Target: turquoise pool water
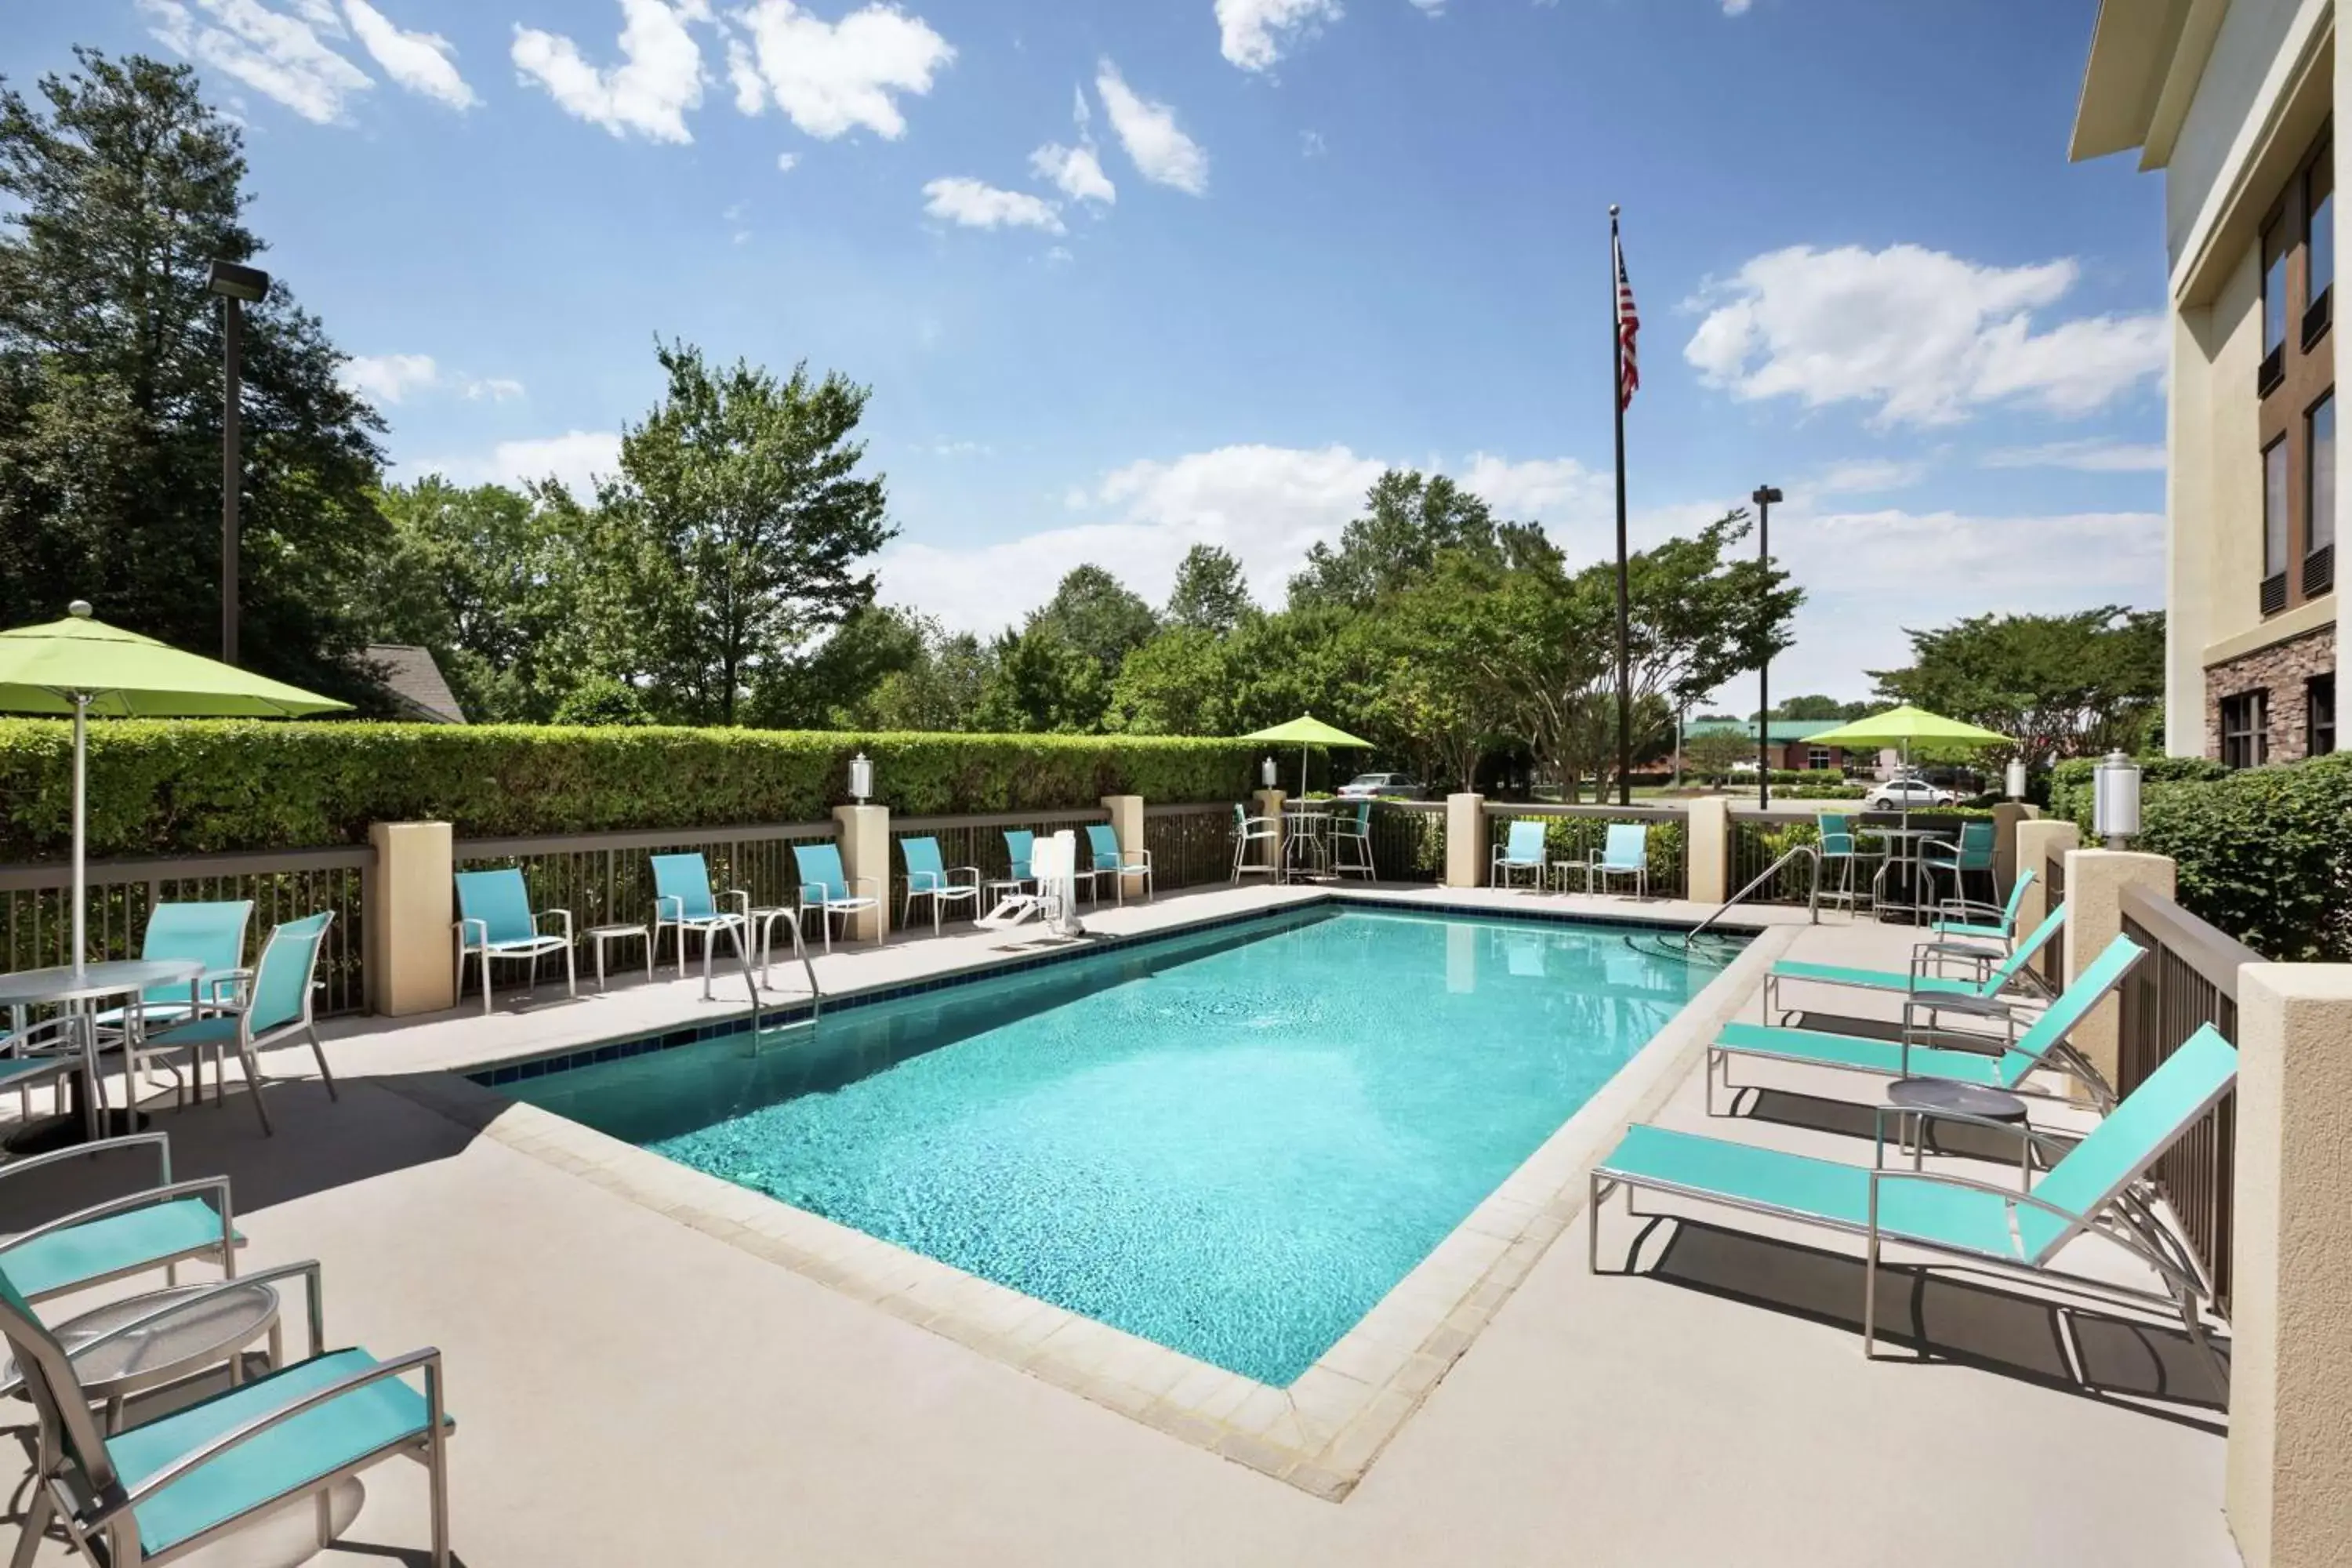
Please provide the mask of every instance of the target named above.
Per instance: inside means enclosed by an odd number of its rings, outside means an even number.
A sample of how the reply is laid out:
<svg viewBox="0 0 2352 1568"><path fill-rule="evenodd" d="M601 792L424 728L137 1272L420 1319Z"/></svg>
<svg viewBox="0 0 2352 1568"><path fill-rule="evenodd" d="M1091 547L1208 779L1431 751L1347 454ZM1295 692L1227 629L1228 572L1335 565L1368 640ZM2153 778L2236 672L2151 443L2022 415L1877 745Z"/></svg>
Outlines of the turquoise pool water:
<svg viewBox="0 0 2352 1568"><path fill-rule="evenodd" d="M1286 1385L1318 1358L1675 1015L1721 965L1642 952L1616 928L1325 909L1231 926L852 1011L760 1043L743 1034L500 1086L505 1091L688 1164L1247 1376Z"/></svg>

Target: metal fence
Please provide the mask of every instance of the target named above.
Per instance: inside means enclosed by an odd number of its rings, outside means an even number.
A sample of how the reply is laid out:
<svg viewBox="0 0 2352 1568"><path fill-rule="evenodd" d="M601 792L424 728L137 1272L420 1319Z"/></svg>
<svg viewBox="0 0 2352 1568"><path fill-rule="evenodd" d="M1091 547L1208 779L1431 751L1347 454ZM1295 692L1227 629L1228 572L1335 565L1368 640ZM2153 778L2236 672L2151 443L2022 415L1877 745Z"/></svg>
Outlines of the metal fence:
<svg viewBox="0 0 2352 1568"><path fill-rule="evenodd" d="M1486 807L1486 861L1506 840L1512 821L1537 820L1544 822L1546 855L1554 864L1580 868L1602 847L1611 824L1634 824L1645 827L1649 892L1658 896L1680 898L1687 894L1688 828L1685 814L1676 809L1596 805L1514 804ZM1583 885L1580 873L1570 869L1566 888L1581 892Z"/></svg>
<svg viewBox="0 0 2352 1568"><path fill-rule="evenodd" d="M1383 881L1433 884L1443 880L1445 864L1447 809L1445 802L1376 801L1370 821L1376 879Z"/></svg>
<svg viewBox="0 0 2352 1568"><path fill-rule="evenodd" d="M2063 932L2045 942L2038 960L2038 973L2053 996L2065 984ZM2063 903L2067 889L2063 851L2046 857L2043 868L2045 910L2054 910Z"/></svg>
<svg viewBox="0 0 2352 1568"><path fill-rule="evenodd" d="M1729 890L1737 891L1759 877L1780 857L1797 846L1820 842L1818 816L1811 812L1799 816L1762 811L1734 809L1730 814ZM1751 903L1804 905L1811 895L1813 871L1805 858L1787 865L1743 901Z"/></svg>
<svg viewBox="0 0 2352 1568"><path fill-rule="evenodd" d="M247 939L246 963L255 963L272 926L326 910L334 913L318 963L320 1014L355 1013L365 1005L364 909L375 857L373 846L343 847L96 862L86 868L85 961L136 958L148 918L157 905L170 902L250 900L255 907ZM71 871L67 865L43 864L0 868L0 973L71 963Z"/></svg>
<svg viewBox="0 0 2352 1568"><path fill-rule="evenodd" d="M2150 952L2126 979L2119 994L2118 1094L2128 1094L2201 1026L2209 1023L2236 1043L2238 971L2242 964L2263 962L2261 955L2163 897L2128 886L2122 893L2121 931ZM2151 1173L2174 1212L2182 1232L2215 1282L2215 1307L2225 1319L2230 1312L2233 1215L2234 1090L2158 1160Z"/></svg>
<svg viewBox="0 0 2352 1568"><path fill-rule="evenodd" d="M1192 805L1145 805L1145 846L1151 855L1155 889L1162 891L1226 881L1233 867L1235 805L1224 802Z"/></svg>
<svg viewBox="0 0 2352 1568"><path fill-rule="evenodd" d="M899 818L891 820L892 848L887 889L894 926L905 906L906 879L904 857L897 843L908 837L935 837L946 868L976 868L983 883L1011 877L1011 857L1003 835L1009 830L1026 830L1042 838L1066 827L1076 831L1080 866L1087 864L1087 824L1107 824L1111 818L1105 808L1068 811ZM974 906L985 900L961 901L942 911L949 916L968 921L982 911ZM929 904L914 912L918 921L929 923ZM1091 883L1080 884L1091 893Z"/></svg>

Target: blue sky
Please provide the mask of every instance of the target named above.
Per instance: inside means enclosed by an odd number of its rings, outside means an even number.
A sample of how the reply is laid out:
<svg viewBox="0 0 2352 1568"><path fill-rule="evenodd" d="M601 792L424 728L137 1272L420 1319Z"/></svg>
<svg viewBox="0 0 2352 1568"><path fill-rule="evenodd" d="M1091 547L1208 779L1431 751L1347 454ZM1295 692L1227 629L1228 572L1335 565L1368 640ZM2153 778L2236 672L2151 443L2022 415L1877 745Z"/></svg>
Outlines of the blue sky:
<svg viewBox="0 0 2352 1568"><path fill-rule="evenodd" d="M1606 205L1618 201L1644 328L1626 466L1637 538L1690 525L1768 481L1786 490L1773 541L1813 596L1774 686L1860 697L1913 626L1974 612L2160 602L2163 325L2159 184L2124 160L2063 161L2094 2L1935 7L1873 0L35 0L15 5L0 67L17 84L68 63L73 42L188 58L246 127L266 261L326 323L387 418L399 473L583 480L659 393L656 333L783 368L801 358L873 385L868 430L903 534L882 559L882 595L977 630L1013 621L1073 564L1098 560L1156 600L1183 548L1203 539L1236 551L1270 599L1308 543L1333 535L1384 464L1443 468L1591 559L1611 538Z"/></svg>

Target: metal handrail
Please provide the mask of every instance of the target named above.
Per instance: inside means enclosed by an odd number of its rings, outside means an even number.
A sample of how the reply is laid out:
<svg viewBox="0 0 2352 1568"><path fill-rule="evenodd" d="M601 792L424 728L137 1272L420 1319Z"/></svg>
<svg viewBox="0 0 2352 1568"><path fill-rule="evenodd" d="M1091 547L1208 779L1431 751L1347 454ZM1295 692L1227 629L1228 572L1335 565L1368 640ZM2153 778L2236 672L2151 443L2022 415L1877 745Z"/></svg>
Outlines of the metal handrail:
<svg viewBox="0 0 2352 1568"><path fill-rule="evenodd" d="M1821 856L1817 845L1801 844L1791 847L1681 938L1685 948L1742 900L1766 883L1790 861L1801 856L1809 859L1812 868L1808 903L1810 923L1818 924L1821 874Z"/></svg>

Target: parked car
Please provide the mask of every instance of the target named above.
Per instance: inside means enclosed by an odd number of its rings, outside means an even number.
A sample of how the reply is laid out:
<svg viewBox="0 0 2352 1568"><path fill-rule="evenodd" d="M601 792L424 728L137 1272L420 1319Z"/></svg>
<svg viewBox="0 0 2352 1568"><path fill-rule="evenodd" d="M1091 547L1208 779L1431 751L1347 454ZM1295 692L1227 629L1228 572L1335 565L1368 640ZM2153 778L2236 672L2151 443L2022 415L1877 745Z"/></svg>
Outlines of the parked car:
<svg viewBox="0 0 2352 1568"><path fill-rule="evenodd" d="M1936 786L1918 777L1905 777L1874 785L1865 800L1867 807L1874 810L1928 808L1956 805L1958 798L1954 792Z"/></svg>
<svg viewBox="0 0 2352 1568"><path fill-rule="evenodd" d="M1423 792L1420 782L1402 773L1367 773L1356 776L1339 788L1337 794L1342 798L1373 798L1420 799Z"/></svg>

